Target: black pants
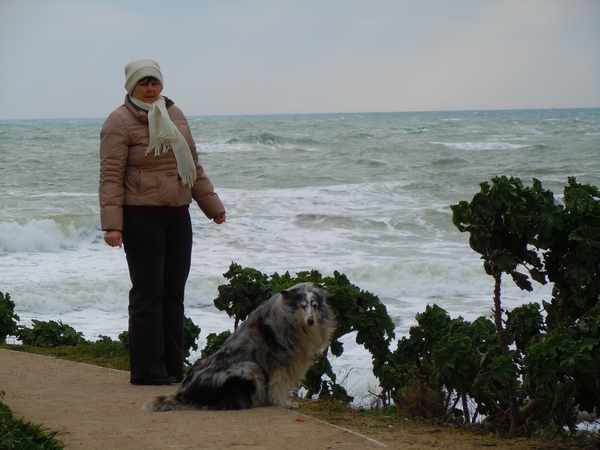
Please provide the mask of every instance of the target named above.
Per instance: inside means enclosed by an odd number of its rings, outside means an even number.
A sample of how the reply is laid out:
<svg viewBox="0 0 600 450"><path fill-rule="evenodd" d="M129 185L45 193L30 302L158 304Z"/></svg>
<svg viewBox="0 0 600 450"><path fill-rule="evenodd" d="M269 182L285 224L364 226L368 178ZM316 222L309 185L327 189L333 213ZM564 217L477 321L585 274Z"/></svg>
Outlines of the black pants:
<svg viewBox="0 0 600 450"><path fill-rule="evenodd" d="M129 343L131 374L131 379L148 380L170 376L182 377L184 354L183 349L184 297L185 286L190 270L192 242L192 230L189 212L172 217L146 215L124 210L123 240L132 286L129 295Z"/></svg>

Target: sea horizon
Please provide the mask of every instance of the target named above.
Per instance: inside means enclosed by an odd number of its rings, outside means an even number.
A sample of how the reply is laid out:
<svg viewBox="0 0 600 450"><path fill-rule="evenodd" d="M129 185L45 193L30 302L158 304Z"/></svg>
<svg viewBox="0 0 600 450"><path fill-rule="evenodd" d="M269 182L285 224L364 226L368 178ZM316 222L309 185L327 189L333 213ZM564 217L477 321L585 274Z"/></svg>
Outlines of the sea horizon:
<svg viewBox="0 0 600 450"><path fill-rule="evenodd" d="M239 117L262 117L285 116L342 115L370 114L374 115L381 114L410 114L433 113L457 113L512 112L550 111L587 110L593 110L600 109L600 105L591 107L563 107L541 108L512 108L490 109L459 109L437 110L390 111L365 111L343 112L315 112L293 113L250 113L246 114L242 113L236 114L214 114L186 115L189 118L216 118ZM68 117L46 118L8 118L0 119L0 122L27 121L76 120L105 120L110 112L105 116L91 117Z"/></svg>

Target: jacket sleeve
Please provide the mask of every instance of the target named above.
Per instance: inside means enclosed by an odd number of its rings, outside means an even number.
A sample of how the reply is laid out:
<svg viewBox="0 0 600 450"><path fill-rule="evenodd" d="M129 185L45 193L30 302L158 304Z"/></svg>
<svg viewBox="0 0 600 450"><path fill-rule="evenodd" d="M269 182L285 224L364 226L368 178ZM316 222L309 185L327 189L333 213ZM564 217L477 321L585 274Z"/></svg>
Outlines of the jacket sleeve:
<svg viewBox="0 0 600 450"><path fill-rule="evenodd" d="M225 209L211 182L199 161L196 146L191 133L187 120L181 111L175 107L171 107L178 121L178 127L186 139L190 148L196 166L197 176L192 189L192 197L206 216L210 219L225 211Z"/></svg>
<svg viewBox="0 0 600 450"><path fill-rule="evenodd" d="M195 149L192 151L196 162L197 176L196 180L192 189L192 196L206 216L210 219L223 212L225 212L225 209L219 197L215 191L211 182L207 176L198 160Z"/></svg>
<svg viewBox="0 0 600 450"><path fill-rule="evenodd" d="M124 181L125 171L129 150L129 135L121 117L113 111L104 123L100 135L100 163L99 194L101 227L102 231L113 230L122 230L123 224Z"/></svg>

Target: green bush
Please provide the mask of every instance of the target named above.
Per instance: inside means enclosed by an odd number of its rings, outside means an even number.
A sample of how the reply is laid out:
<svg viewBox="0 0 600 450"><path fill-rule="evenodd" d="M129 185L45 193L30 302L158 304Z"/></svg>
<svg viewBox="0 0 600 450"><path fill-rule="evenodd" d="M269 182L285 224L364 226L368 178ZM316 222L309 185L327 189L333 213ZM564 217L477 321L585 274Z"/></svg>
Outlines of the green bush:
<svg viewBox="0 0 600 450"><path fill-rule="evenodd" d="M411 328L408 337L402 337L383 368L389 373L389 394L397 405L413 414L428 418L442 418L467 423L485 415L484 423L501 432L535 435L561 435L566 428L575 433L575 407L590 412L600 408L600 193L596 187L578 184L574 178L568 178L562 204L534 178L532 187L526 187L519 179L502 176L480 184L481 189L470 202L462 201L452 207L454 223L461 232L468 232L470 247L480 254L485 272L494 278L492 321L482 316L471 323L459 318L453 319L435 304L416 316L418 325ZM505 312L501 300L502 275L508 275L517 286L526 291L533 291L533 281L543 284L553 282L552 298L546 302L525 304ZM444 404L440 409L440 394Z"/></svg>
<svg viewBox="0 0 600 450"><path fill-rule="evenodd" d="M15 303L11 301L10 294L0 292L0 343L5 343L7 335L15 335L17 331L17 323L20 319L14 312Z"/></svg>
<svg viewBox="0 0 600 450"><path fill-rule="evenodd" d="M204 348L201 352L201 358L205 358L215 353L225 342L230 336L231 336L232 332L228 330L218 334L214 333L207 334L206 344Z"/></svg>
<svg viewBox="0 0 600 450"><path fill-rule="evenodd" d="M129 351L129 332L127 331L122 331L118 336L118 338L122 345Z"/></svg>
<svg viewBox="0 0 600 450"><path fill-rule="evenodd" d="M56 432L48 432L43 426L34 424L15 417L10 409L2 400L4 395L4 391L0 391L0 449L7 450L61 450L65 448L64 444L55 438Z"/></svg>
<svg viewBox="0 0 600 450"><path fill-rule="evenodd" d="M186 316L184 316L184 356L186 359L186 363L189 364L187 360L190 356L192 350L196 351L198 348L196 341L201 331L200 327L196 326L192 320Z"/></svg>
<svg viewBox="0 0 600 450"><path fill-rule="evenodd" d="M74 328L59 321L51 321L45 322L33 319L33 327L29 328L24 326L19 326L16 335L23 344L27 345L43 347L72 346L76 346L86 342L81 332L77 332Z"/></svg>
<svg viewBox="0 0 600 450"><path fill-rule="evenodd" d="M219 295L214 302L215 306L234 318L235 327L242 321L246 319L249 313L261 303L269 299L273 294L298 283L309 281L328 290L328 303L335 313L337 324L328 352L316 359L303 383L307 390L307 397L315 395L327 396L334 392L337 398L352 399L347 394L344 388L336 383L336 377L327 356L329 350L333 356L340 356L343 352L343 346L339 339L348 333L356 331L356 342L366 348L372 355L373 371L386 391L388 382L385 367L389 350L389 343L394 336L394 326L385 306L376 296L351 284L345 275L335 272L333 277L324 277L317 271L299 272L294 278L287 272L282 275L275 273L269 276L253 268L244 268L233 262L224 277L230 280L228 285L218 286ZM322 380L322 376L327 376L330 380Z"/></svg>
<svg viewBox="0 0 600 450"><path fill-rule="evenodd" d="M118 340L114 340L107 336L99 335L98 340L93 342L87 341L78 345L85 346L89 355L96 358L101 357L115 358L127 356L128 352L123 343Z"/></svg>
<svg viewBox="0 0 600 450"><path fill-rule="evenodd" d="M214 300L214 304L219 310L227 312L228 316L234 318L234 329L237 329L239 322L245 320L252 310L253 310L261 303L269 298L272 294L271 284L268 280L268 276L252 268L243 268L236 263L232 263L228 271L223 276L231 281L228 285L222 285L218 287L219 296Z"/></svg>
<svg viewBox="0 0 600 450"><path fill-rule="evenodd" d="M566 427L575 432L574 406L589 412L600 408L600 323L599 319L600 281L600 191L594 186L578 184L571 176L564 190L563 204L556 202L553 193L543 189L540 181L534 179L531 187L525 187L520 179L501 176L480 184L481 189L471 202L462 201L452 206L454 223L460 231L470 233L469 243L472 249L480 253L486 273L494 277L494 321L500 346L495 352L485 354L481 372L472 386L472 395L486 396L489 414L509 424L511 436L522 432L560 434ZM508 274L521 289L532 291L532 280L545 284L548 280L553 283L552 300L543 302L544 314L537 303L521 306L505 314L500 301L502 274Z"/></svg>

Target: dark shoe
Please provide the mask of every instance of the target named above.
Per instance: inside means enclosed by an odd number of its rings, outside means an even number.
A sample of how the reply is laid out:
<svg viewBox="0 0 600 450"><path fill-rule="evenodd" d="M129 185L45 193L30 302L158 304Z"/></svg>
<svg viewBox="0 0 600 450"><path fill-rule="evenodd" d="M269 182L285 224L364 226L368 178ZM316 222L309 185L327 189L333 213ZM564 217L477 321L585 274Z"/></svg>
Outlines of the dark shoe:
<svg viewBox="0 0 600 450"><path fill-rule="evenodd" d="M176 377L168 376L163 378L156 378L151 380L147 380L131 379L129 383L136 385L146 385L159 386L172 384L176 382Z"/></svg>
<svg viewBox="0 0 600 450"><path fill-rule="evenodd" d="M175 378L175 379L177 383L181 383L185 377L185 375L178 375L173 377Z"/></svg>

